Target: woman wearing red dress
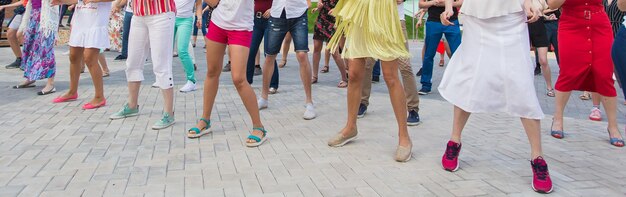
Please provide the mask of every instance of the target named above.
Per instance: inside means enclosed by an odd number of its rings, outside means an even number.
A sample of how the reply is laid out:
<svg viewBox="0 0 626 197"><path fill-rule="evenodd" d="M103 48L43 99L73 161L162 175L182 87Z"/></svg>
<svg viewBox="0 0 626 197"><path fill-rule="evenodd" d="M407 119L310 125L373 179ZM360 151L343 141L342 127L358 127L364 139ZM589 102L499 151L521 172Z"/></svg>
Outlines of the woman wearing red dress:
<svg viewBox="0 0 626 197"><path fill-rule="evenodd" d="M560 73L555 87L556 91L556 106L551 133L553 137L560 139L564 137L563 120L563 114L564 108L573 90L596 92L603 96L603 103L608 119L608 130L611 144L618 147L624 147L624 142L619 132L616 118L617 114L616 98L617 94L612 77L613 73L613 64L610 53L613 40L611 26L601 0L548 0L550 8L557 8L562 7L562 13L560 21L558 34L560 53Z"/></svg>

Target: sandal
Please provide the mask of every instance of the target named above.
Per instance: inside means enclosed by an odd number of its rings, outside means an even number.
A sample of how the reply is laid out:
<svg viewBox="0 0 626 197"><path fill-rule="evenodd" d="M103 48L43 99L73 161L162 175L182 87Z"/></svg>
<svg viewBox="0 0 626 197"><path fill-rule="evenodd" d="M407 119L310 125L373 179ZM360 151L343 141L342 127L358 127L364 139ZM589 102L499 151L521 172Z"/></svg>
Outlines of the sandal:
<svg viewBox="0 0 626 197"><path fill-rule="evenodd" d="M587 92L584 92L578 97L582 100L590 100L592 96L591 95L591 94Z"/></svg>
<svg viewBox="0 0 626 197"><path fill-rule="evenodd" d="M211 129L211 124L210 120L207 120L203 118L201 118L200 121L204 121L207 126L203 127L205 128L200 129L196 127L194 127L188 130L187 134L188 138L197 138L202 136L211 132L210 127Z"/></svg>
<svg viewBox="0 0 626 197"><path fill-rule="evenodd" d="M108 72L104 72L104 73L102 77L109 77L110 75L110 73Z"/></svg>
<svg viewBox="0 0 626 197"><path fill-rule="evenodd" d="M249 147L257 147L264 143L266 140L267 132L264 128L260 127L256 127L252 129L255 130L257 130L262 132L263 134L264 135L260 138L256 136L251 134L246 138L248 139L256 141L257 142L246 142L246 146Z"/></svg>
<svg viewBox="0 0 626 197"><path fill-rule="evenodd" d="M555 94L554 89L547 89L547 96L550 97L555 97Z"/></svg>
<svg viewBox="0 0 626 197"><path fill-rule="evenodd" d="M619 138L616 138L610 137L610 131L607 129L608 134L609 132L610 144L617 147L624 147L625 143L623 139Z"/></svg>
<svg viewBox="0 0 626 197"><path fill-rule="evenodd" d="M24 84L20 84L12 87L14 88L12 89L18 89L29 88L36 87L36 84L35 86L34 81L29 83Z"/></svg>
<svg viewBox="0 0 626 197"><path fill-rule="evenodd" d="M323 73L328 73L329 71L329 66L324 66L320 72Z"/></svg>
<svg viewBox="0 0 626 197"><path fill-rule="evenodd" d="M556 130L552 129L552 128L554 121L553 119L553 121L550 129L551 131L551 136L553 136L555 138L559 139L563 139L564 137L564 131L560 130Z"/></svg>
<svg viewBox="0 0 626 197"><path fill-rule="evenodd" d="M280 64L277 66L280 68L284 68L286 65L287 61L288 60L284 59L282 60L281 60Z"/></svg>
<svg viewBox="0 0 626 197"><path fill-rule="evenodd" d="M315 84L318 83L318 77L312 77L312 79L311 84Z"/></svg>
<svg viewBox="0 0 626 197"><path fill-rule="evenodd" d="M442 58L439 63L440 68L441 67L444 67L445 63L445 62Z"/></svg>
<svg viewBox="0 0 626 197"><path fill-rule="evenodd" d="M44 91L43 89L39 92L37 92L37 95L46 95L51 94L56 92L56 90L53 86L53 88L47 91Z"/></svg>
<svg viewBox="0 0 626 197"><path fill-rule="evenodd" d="M348 83L345 81L340 81L338 85L336 86L339 88L344 88L348 87Z"/></svg>

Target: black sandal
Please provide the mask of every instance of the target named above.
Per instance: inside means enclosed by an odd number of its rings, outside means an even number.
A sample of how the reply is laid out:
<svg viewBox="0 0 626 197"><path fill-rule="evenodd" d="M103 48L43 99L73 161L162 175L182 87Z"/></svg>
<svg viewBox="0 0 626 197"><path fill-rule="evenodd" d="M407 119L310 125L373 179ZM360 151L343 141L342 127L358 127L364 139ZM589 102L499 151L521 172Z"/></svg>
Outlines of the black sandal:
<svg viewBox="0 0 626 197"><path fill-rule="evenodd" d="M51 94L56 92L56 90L54 87L48 91L44 91L43 89L40 91L36 93L39 95L46 95Z"/></svg>
<svg viewBox="0 0 626 197"><path fill-rule="evenodd" d="M35 87L37 86L33 83L35 82L30 82L32 83L22 84L16 85L11 88L16 89L30 88Z"/></svg>

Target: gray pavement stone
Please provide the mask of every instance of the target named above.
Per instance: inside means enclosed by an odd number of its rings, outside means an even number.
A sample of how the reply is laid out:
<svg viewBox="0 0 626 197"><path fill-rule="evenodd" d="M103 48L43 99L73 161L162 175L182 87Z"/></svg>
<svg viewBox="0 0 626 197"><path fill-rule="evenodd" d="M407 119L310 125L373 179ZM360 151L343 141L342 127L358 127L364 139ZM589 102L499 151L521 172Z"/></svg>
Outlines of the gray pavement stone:
<svg viewBox="0 0 626 197"><path fill-rule="evenodd" d="M474 114L465 129L463 152L460 157L461 169L453 174L442 170L439 162L451 129L452 106L440 97L436 89L429 95L420 97L420 113L423 123L419 126L409 128L414 144L413 160L407 163L395 163L392 158L397 141L395 122L384 82L374 84L367 117L359 120L360 138L346 147L328 148L325 141L345 124L345 89L336 88L339 77L331 60L331 73L320 75L320 82L312 87L319 117L310 121L301 120L304 99L295 55L290 55L287 67L280 69L281 75L279 93L270 97L270 108L261 111L263 123L269 131L269 140L259 148L245 148L244 140L251 128L248 115L232 83L230 74L224 72L213 112L213 133L198 139L187 139L184 131L195 124L202 111L202 90L175 94L176 123L173 127L159 131L151 130L150 126L161 117L162 100L159 90L149 87L154 80L150 64L146 65L146 80L140 91L140 116L112 121L107 118L125 103L127 93L123 61L112 61L116 53L106 52L112 76L104 80L108 106L86 112L79 107L94 94L89 75L83 74L79 88L79 101L52 105L51 100L68 89L68 57L60 54L68 47L58 47L56 87L60 93L46 96L34 95L44 82L37 82L38 88L19 90L8 88L21 80L21 71L0 69L0 134L5 137L0 138L0 196L285 196L539 196L530 189L532 175L528 160L529 147L519 119L500 114ZM565 111L568 136L562 140L553 139L548 132L554 99L545 96L543 77L535 76L535 84L542 108L547 115L542 124L543 147L555 186L554 196L626 196L625 150L608 145L605 122L591 122L587 118L592 101L579 101L577 91L572 96ZM199 67L197 78L203 83L206 70L204 53L199 47L194 50ZM411 41L413 70L417 71L420 65L419 57L422 43ZM184 84L184 75L179 59L174 59L175 89ZM8 63L13 60L9 48L0 48L0 63ZM618 108L620 128L626 123L626 107L620 104ZM433 82L437 86L445 68L435 67ZM551 57L552 74L556 80L558 67ZM254 90L259 93L260 77L255 77ZM620 100L625 97L618 91Z"/></svg>

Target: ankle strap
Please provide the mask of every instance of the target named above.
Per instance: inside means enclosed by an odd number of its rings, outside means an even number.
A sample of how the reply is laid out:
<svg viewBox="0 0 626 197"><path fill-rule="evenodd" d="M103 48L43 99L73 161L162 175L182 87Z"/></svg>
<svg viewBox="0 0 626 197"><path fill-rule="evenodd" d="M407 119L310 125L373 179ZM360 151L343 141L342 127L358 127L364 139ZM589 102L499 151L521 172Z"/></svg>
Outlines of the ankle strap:
<svg viewBox="0 0 626 197"><path fill-rule="evenodd" d="M207 125L208 128L209 126L210 128L211 124L210 120L204 119L205 118L200 118L200 120L205 122Z"/></svg>
<svg viewBox="0 0 626 197"><path fill-rule="evenodd" d="M253 130L257 130L263 132L264 136L267 132L263 127L254 127Z"/></svg>

